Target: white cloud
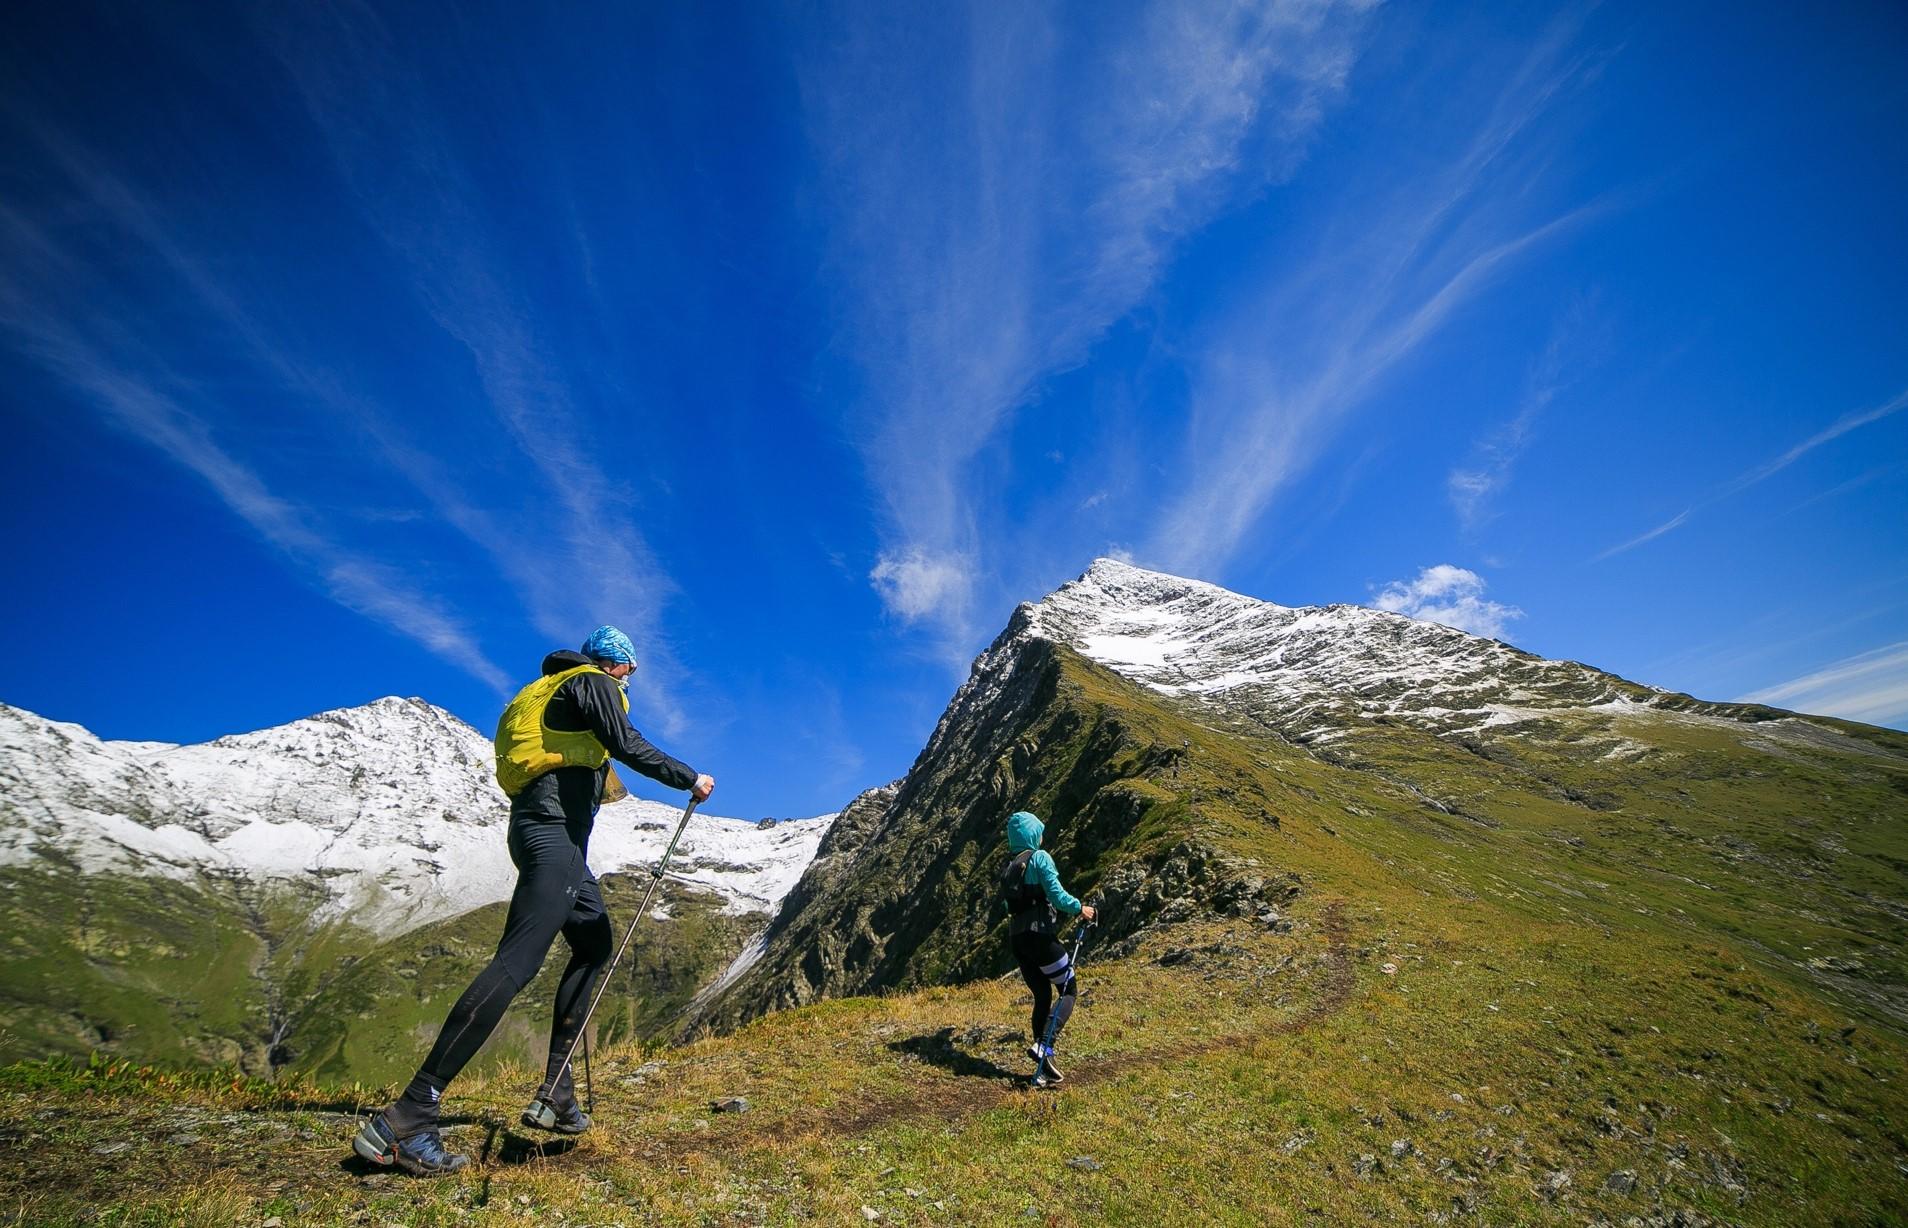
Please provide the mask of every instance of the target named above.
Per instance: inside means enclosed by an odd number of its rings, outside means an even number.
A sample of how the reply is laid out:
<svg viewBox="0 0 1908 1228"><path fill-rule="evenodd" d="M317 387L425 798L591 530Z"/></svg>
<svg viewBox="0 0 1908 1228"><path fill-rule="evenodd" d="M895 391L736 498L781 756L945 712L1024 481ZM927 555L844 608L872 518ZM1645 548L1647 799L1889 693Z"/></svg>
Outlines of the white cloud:
<svg viewBox="0 0 1908 1228"><path fill-rule="evenodd" d="M1485 599L1485 581L1474 572L1447 563L1424 568L1413 581L1393 581L1380 589L1371 604L1376 608L1413 618L1439 623L1489 638L1503 639L1508 622L1524 616L1520 609Z"/></svg>
<svg viewBox="0 0 1908 1228"><path fill-rule="evenodd" d="M963 606L971 590L971 560L960 556L934 556L918 549L899 554L883 554L870 574L870 579L891 611L910 621L933 617L960 619L964 614Z"/></svg>
<svg viewBox="0 0 1908 1228"><path fill-rule="evenodd" d="M483 653L470 629L439 601L417 587L398 569L367 558L326 534L301 507L274 492L258 474L218 443L212 427L147 381L124 372L74 328L32 308L13 283L0 284L0 320L42 364L103 413L107 419L160 452L204 482L225 505L264 540L304 570L332 600L412 640L502 694L509 693L509 677Z"/></svg>
<svg viewBox="0 0 1908 1228"><path fill-rule="evenodd" d="M1865 410L1852 411L1807 439L1800 442L1773 459L1747 472L1725 487L1718 497L1736 493L1762 481L1790 465L1807 453L1852 431L1889 417L1908 408L1908 389L1904 389L1889 401Z"/></svg>
<svg viewBox="0 0 1908 1228"><path fill-rule="evenodd" d="M636 529L633 491L592 456L569 390L571 379L535 326L536 313L502 272L509 264L481 210L484 197L460 163L428 92L369 8L346 3L304 13L301 27L261 26L372 229L387 243L429 319L466 352L477 378L479 417L460 433L454 454L411 438L415 431L275 325L269 290L245 282L244 264L195 251L196 232L57 130L28 129L101 225L84 232L5 214L10 253L32 258L31 284L16 287L34 303L43 335L63 332L67 374L90 371L155 388L170 384L157 356L169 352L183 312L220 339L231 357L254 364L253 385L270 389L274 414L292 431L323 444L342 479L321 489L296 480L275 483L273 525L294 524L331 548L287 550L334 599L381 622L397 616L442 642L420 610L402 544L343 552L320 510L343 490L375 490L388 503L400 477L423 503L422 527L448 526L483 551L540 633L573 644L591 626L611 620L633 635L649 666L633 684L665 732L678 733L686 722L671 688L680 677L661 631L661 607L674 588ZM102 400L104 408L212 483L240 516L282 545L258 518L263 502L233 503L227 473L259 474L278 458L243 443L256 407L199 405L201 435L222 437L219 461L204 466L205 452L155 435L151 413L137 421ZM63 302L57 288L84 282L100 250L126 249L128 239L184 292L163 311L129 300ZM471 472L519 474L528 512L500 513L470 481ZM417 522L416 510L382 508L380 516ZM551 584L553 566L569 581Z"/></svg>
<svg viewBox="0 0 1908 1228"><path fill-rule="evenodd" d="M1742 696L1742 702L1760 703L1870 723L1899 723L1908 717L1908 642L1898 642L1839 661L1818 671Z"/></svg>
<svg viewBox="0 0 1908 1228"><path fill-rule="evenodd" d="M1205 224L1243 182L1259 183L1297 159L1353 61L1365 0L1281 0L1271 4L1152 5L1130 21L1089 23L1064 33L1039 6L1010 5L913 10L911 20L844 19L804 75L804 100L812 141L823 157L848 321L843 344L867 375L867 410L856 433L884 508L883 599L907 600L917 587L894 579L923 572L911 559L982 558L988 474L977 471L976 456L1043 378L1083 360L1091 344L1145 295L1181 236ZM967 600L948 600L932 616L952 638L964 639Z"/></svg>
<svg viewBox="0 0 1908 1228"><path fill-rule="evenodd" d="M1644 544L1678 528L1688 521L1698 508L1692 507L1647 531L1633 538L1606 549L1594 557L1593 561L1600 561Z"/></svg>
<svg viewBox="0 0 1908 1228"><path fill-rule="evenodd" d="M510 253L497 242L479 190L445 134L444 120L413 65L399 58L377 13L365 6L342 4L309 11L299 24L276 23L265 31L366 220L409 274L411 287L436 324L467 351L495 421L516 450L511 462L540 477L545 497L538 506L555 518L529 532L514 531L473 508L423 451L402 445L386 423L376 429L392 460L461 529L489 551L516 584L538 629L555 638L574 639L582 628L612 619L630 633L652 663L660 652L660 606L673 587L633 524L633 497L628 487L606 474L583 442L588 437L570 392L570 380L538 333L523 292L506 279ZM638 684L666 706L665 725L679 721L651 671ZM548 584L553 552L571 583Z"/></svg>

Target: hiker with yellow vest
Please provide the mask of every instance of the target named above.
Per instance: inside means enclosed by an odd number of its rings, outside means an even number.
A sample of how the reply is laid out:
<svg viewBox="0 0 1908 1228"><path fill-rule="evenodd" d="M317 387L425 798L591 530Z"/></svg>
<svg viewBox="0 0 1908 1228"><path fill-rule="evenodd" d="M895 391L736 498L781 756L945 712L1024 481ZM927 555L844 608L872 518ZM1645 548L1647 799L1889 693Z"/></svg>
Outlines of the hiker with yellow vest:
<svg viewBox="0 0 1908 1228"><path fill-rule="evenodd" d="M588 840L612 759L701 801L710 796L715 782L652 746L629 722L626 680L636 667L634 646L624 633L607 625L593 632L581 652L555 651L543 660L543 676L520 691L504 710L495 739L497 779L511 802L507 847L519 874L496 955L452 1008L427 1058L402 1095L367 1124L353 1142L363 1159L423 1176L452 1172L467 1165L469 1157L448 1152L438 1131L439 1106L444 1090L488 1038L513 998L536 975L559 932L571 952L556 995L547 1078L522 1118L525 1124L574 1135L590 1128L590 1118L578 1107L565 1055L570 1052L590 998L591 985L612 954L612 929L587 860Z"/></svg>

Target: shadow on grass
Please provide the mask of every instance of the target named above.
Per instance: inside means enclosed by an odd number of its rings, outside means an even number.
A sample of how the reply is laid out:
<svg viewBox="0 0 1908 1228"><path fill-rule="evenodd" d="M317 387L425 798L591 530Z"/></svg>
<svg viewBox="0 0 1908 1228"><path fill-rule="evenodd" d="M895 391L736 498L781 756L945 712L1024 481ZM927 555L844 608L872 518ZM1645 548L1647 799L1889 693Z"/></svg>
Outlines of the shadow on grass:
<svg viewBox="0 0 1908 1228"><path fill-rule="evenodd" d="M574 1150L579 1144L575 1137L533 1138L514 1133L493 1120L490 1124L478 1158L479 1163L493 1162L504 1165L519 1165L538 1160L558 1158Z"/></svg>
<svg viewBox="0 0 1908 1228"><path fill-rule="evenodd" d="M495 1157L497 1163L508 1165L524 1164L535 1160L556 1158L572 1151L579 1145L575 1138L562 1138L538 1141L515 1134L506 1133L497 1149Z"/></svg>
<svg viewBox="0 0 1908 1228"><path fill-rule="evenodd" d="M889 1043L886 1047L891 1051L912 1056L921 1061L944 1069L957 1076L997 1080L1001 1079L1016 1080L1025 1072L1017 1072L1002 1067L990 1059L965 1051L957 1042L954 1027L948 1026L936 1031Z"/></svg>

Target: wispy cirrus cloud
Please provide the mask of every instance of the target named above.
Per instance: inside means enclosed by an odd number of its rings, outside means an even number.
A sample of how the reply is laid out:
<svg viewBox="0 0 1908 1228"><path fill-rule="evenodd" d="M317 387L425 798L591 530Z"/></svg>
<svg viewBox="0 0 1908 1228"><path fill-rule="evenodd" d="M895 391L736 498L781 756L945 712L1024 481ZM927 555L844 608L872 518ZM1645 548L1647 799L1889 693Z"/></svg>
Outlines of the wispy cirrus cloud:
<svg viewBox="0 0 1908 1228"><path fill-rule="evenodd" d="M350 393L335 375L312 363L250 304L244 287L218 274L182 228L86 149L55 128L39 123L20 130L59 170L94 223L76 236L61 236L12 210L5 215L11 269L9 322L27 349L113 421L207 482L229 508L341 604L416 640L498 691L507 690L505 676L478 646L475 632L442 601L418 588L408 559L388 559L337 531L319 505L336 503L333 489L265 477L262 465L244 459L243 425L257 418L252 406L227 404L201 393L191 410L162 388L178 382L158 355L189 341L216 335L229 356L253 363L260 387L272 388L273 412L301 414L316 435L344 425L377 445L378 456L411 480L432 506L430 521L448 523L488 549L529 595L550 587L538 582L529 546L511 546L505 531L456 487L427 454L402 440L400 427L366 398ZM181 295L161 311L139 303L101 301L83 315L67 302L62 287L90 284L102 261L149 260ZM421 514L411 507L382 517L416 523ZM325 447L328 463L343 463L347 456ZM368 473L356 485L379 481Z"/></svg>
<svg viewBox="0 0 1908 1228"><path fill-rule="evenodd" d="M634 494L602 469L586 441L606 428L584 422L571 397L572 373L539 334L481 209L484 195L465 173L439 121L438 106L370 10L347 3L276 20L258 34L281 54L295 96L330 149L347 198L358 201L371 228L400 259L396 267L429 321L463 351L477 379L464 422L450 390L428 415L387 407L379 390L358 385L304 334L291 332L268 304L282 288L245 274L243 262L212 257L203 233L52 124L16 116L18 129L67 183L85 227L53 227L13 215L8 261L20 276L60 269L18 287L31 303L40 353L110 416L212 484L231 507L345 606L403 629L497 685L497 675L445 598L424 593L411 557L417 535L339 532L354 511L338 505L347 490L376 491L380 522L419 530L447 527L480 548L540 633L567 644L603 620L624 625L652 663L636 683L667 732L684 725L672 688L681 679L659 630L661 605L672 589L634 523ZM167 386L159 355L214 342L224 363L248 367L244 385L265 392L285 431L309 441L343 480L316 484L279 455L247 453L263 434L254 407L202 391L187 409L161 392L135 404L126 389ZM165 294L105 295L84 305L60 289L130 263L145 265ZM472 473L513 475L507 501ZM433 446L429 432L455 422L456 448ZM462 589L495 588L487 577L465 577Z"/></svg>
<svg viewBox="0 0 1908 1228"><path fill-rule="evenodd" d="M1513 417L1476 441L1465 464L1450 471L1446 480L1447 493L1463 529L1474 532L1496 516L1495 501L1512 480L1515 467L1531 441L1538 423L1566 383L1566 356L1583 345L1583 335L1588 328L1589 305L1581 299L1567 309L1546 346L1528 373L1518 411Z"/></svg>
<svg viewBox="0 0 1908 1228"><path fill-rule="evenodd" d="M1637 536L1612 546L1597 554L1592 561L1601 561L1626 552L1664 535L1685 524L1697 512L1761 483L1794 463L1810 452L1849 433L1887 418L1908 408L1908 388L1889 400L1866 409L1849 412L1807 438L1717 488L1678 515Z"/></svg>
<svg viewBox="0 0 1908 1228"><path fill-rule="evenodd" d="M964 652L971 592L990 564L977 513L992 488L975 459L1044 378L1083 360L1094 341L1146 294L1181 237L1208 222L1236 190L1282 175L1297 160L1355 60L1365 2L1300 1L1263 4L1147 5L1132 20L1095 22L1068 32L1038 6L956 5L931 21L860 10L804 68L804 100L811 141L822 157L845 321L842 348L864 374L865 396L854 430L881 506L881 552L870 578L893 614L932 625Z"/></svg>
<svg viewBox="0 0 1908 1228"><path fill-rule="evenodd" d="M272 489L262 477L220 443L212 426L159 387L162 372L129 373L80 329L41 310L30 288L11 277L0 279L0 321L23 349L108 419L199 478L239 518L310 577L332 600L427 648L500 694L508 692L509 677L480 650L469 627L440 601L408 581L402 569L367 558L327 532L311 514ZM62 258L43 236L24 237L21 218L8 214L9 239L37 246L41 260Z"/></svg>
<svg viewBox="0 0 1908 1228"><path fill-rule="evenodd" d="M1483 636L1502 639L1510 622L1523 616L1523 610L1485 598L1486 582L1476 573L1447 563L1423 568L1415 579L1389 582L1376 593L1371 603L1375 608L1449 626Z"/></svg>
<svg viewBox="0 0 1908 1228"><path fill-rule="evenodd" d="M1593 561L1599 561L1638 547L1679 528L1688 521L1698 508L1692 506L1663 522L1630 539L1609 548L1597 555Z"/></svg>
<svg viewBox="0 0 1908 1228"><path fill-rule="evenodd" d="M634 492L606 473L585 441L606 429L601 421L587 425L573 398L571 376L534 325L524 294L513 286L480 190L461 162L436 104L414 66L395 55L392 38L374 9L350 2L304 12L297 21L278 21L265 31L364 217L408 271L410 287L441 329L467 350L495 422L515 446L514 462L542 478L538 507L556 513L524 533L507 528L471 505L423 451L397 440L395 428L375 420L367 424L399 467L452 523L485 548L513 581L539 630L561 641L598 622L614 620L633 637L648 661L662 663L633 681L669 732L679 732L686 721L668 683L675 661L661 630L661 606L675 588L634 525Z"/></svg>
<svg viewBox="0 0 1908 1228"><path fill-rule="evenodd" d="M1599 63L1595 54L1576 49L1583 13L1560 17L1511 74L1457 156L1428 175L1404 181L1348 215L1341 214L1314 240L1310 254L1269 281L1265 292L1221 321L1196 354L1191 381L1191 417L1178 489L1168 502L1143 555L1180 572L1205 575L1221 567L1247 539L1278 495L1307 471L1343 421L1459 314L1538 249L1615 206L1613 199L1596 199L1532 221L1523 202L1537 196L1548 159L1521 147L1537 141L1543 120Z"/></svg>
<svg viewBox="0 0 1908 1228"><path fill-rule="evenodd" d="M1819 670L1742 696L1742 702L1760 703L1872 723L1899 723L1908 718L1908 642L1897 642L1832 663Z"/></svg>

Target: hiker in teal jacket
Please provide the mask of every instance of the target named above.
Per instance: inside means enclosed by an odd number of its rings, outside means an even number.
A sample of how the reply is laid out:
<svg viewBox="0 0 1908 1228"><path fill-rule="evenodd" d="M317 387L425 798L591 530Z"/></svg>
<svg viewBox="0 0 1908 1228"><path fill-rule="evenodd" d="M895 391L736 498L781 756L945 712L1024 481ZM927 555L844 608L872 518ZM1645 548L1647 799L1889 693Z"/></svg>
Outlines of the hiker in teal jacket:
<svg viewBox="0 0 1908 1228"><path fill-rule="evenodd" d="M1061 914L1078 915L1091 923L1096 911L1067 892L1061 883L1053 856L1039 848L1045 827L1033 813L1014 812L1007 824L1010 859L1001 872L1001 894L1010 915L1009 932L1013 955L1034 998L1029 1055L1039 1065L1033 1081L1040 1087L1060 1082L1063 1076L1054 1062L1054 1042L1070 1016L1077 998L1078 986L1069 955L1056 938Z"/></svg>

